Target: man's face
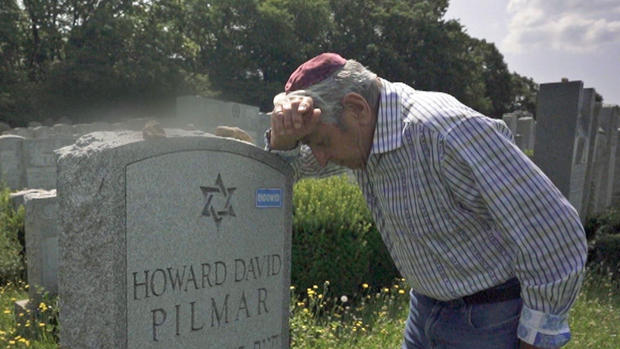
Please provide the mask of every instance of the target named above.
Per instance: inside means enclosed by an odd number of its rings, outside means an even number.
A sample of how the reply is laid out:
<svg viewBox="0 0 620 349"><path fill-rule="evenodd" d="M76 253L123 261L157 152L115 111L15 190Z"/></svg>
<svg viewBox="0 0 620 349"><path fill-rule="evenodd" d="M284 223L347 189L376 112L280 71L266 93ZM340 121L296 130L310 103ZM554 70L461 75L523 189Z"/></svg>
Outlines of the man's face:
<svg viewBox="0 0 620 349"><path fill-rule="evenodd" d="M366 142L365 142L358 124L351 114L345 112L343 119L343 128L336 124L319 122L315 130L301 141L310 147L319 164L323 167L329 162L352 169L364 168L368 156L364 150Z"/></svg>

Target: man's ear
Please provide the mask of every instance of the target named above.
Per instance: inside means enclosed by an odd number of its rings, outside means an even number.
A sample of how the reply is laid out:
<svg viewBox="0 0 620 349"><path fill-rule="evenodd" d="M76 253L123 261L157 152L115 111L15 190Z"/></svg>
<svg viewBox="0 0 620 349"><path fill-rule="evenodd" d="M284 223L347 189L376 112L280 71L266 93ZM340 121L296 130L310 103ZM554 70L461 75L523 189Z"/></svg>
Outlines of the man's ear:
<svg viewBox="0 0 620 349"><path fill-rule="evenodd" d="M370 107L366 99L359 94L354 92L350 92L343 97L343 101L342 103L345 108L352 112L355 118L362 122L369 122L371 119L371 112Z"/></svg>

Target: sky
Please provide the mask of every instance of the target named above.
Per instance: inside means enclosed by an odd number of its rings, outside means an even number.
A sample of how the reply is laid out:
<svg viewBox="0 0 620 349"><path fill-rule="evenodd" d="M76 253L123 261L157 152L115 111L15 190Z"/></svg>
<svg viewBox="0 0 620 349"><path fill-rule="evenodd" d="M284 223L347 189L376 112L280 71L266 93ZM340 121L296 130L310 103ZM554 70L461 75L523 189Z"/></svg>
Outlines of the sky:
<svg viewBox="0 0 620 349"><path fill-rule="evenodd" d="M620 105L620 0L451 0L445 19L458 19L470 36L494 43L503 55L509 71L533 78L537 83L558 82L563 78L571 80L582 80L585 88L592 87L603 96L603 103Z"/></svg>

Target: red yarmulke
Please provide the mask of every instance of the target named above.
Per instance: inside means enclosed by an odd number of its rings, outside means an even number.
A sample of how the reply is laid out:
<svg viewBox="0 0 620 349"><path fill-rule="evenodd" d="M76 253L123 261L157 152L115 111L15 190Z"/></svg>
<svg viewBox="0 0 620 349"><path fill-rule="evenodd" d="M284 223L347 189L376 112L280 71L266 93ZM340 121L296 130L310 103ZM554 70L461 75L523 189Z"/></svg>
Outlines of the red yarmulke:
<svg viewBox="0 0 620 349"><path fill-rule="evenodd" d="M346 59L335 53L323 53L307 61L298 67L290 76L285 86L285 93L306 88L323 80L345 65Z"/></svg>

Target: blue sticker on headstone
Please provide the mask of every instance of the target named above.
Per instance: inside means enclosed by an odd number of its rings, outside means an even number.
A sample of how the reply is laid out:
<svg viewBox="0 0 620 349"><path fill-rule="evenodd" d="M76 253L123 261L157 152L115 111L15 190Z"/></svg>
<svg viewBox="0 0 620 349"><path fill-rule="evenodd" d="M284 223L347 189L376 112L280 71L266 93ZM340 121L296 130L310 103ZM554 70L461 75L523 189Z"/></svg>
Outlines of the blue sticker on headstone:
<svg viewBox="0 0 620 349"><path fill-rule="evenodd" d="M256 190L256 208L277 208L282 207L282 190L278 188L261 188Z"/></svg>

